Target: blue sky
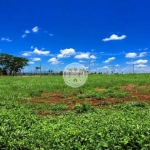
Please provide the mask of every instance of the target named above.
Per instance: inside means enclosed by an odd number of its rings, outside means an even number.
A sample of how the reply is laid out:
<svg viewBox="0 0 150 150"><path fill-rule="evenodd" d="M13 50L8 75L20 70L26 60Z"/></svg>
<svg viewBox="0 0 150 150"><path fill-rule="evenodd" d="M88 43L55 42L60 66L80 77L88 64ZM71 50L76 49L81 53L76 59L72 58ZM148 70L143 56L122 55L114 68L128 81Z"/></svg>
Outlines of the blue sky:
<svg viewBox="0 0 150 150"><path fill-rule="evenodd" d="M34 71L35 66L39 66L41 59L42 65L42 70L46 71L50 69L57 71L63 70L66 65L73 62L79 62L88 68L89 59L91 63L91 71L111 71L114 66L116 72L127 72L132 71L133 64L135 64L135 72L150 72L150 11L149 7L150 5L150 0L104 0L41 0L21 0L19 3L18 0L0 0L0 52L7 53L28 58L30 61L30 66L25 67L25 71Z"/></svg>

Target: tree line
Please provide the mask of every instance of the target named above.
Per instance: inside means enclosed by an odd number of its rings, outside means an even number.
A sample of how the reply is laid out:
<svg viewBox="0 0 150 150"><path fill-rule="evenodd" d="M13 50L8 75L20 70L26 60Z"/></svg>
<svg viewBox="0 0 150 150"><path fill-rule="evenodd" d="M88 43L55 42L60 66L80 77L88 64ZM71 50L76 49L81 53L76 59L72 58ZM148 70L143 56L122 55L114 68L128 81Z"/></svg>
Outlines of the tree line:
<svg viewBox="0 0 150 150"><path fill-rule="evenodd" d="M30 60L27 59L22 57L18 57L11 55L3 53L0 53L0 74L3 75L16 75L16 74L21 72L21 69L23 69L23 67L28 65L28 61Z"/></svg>

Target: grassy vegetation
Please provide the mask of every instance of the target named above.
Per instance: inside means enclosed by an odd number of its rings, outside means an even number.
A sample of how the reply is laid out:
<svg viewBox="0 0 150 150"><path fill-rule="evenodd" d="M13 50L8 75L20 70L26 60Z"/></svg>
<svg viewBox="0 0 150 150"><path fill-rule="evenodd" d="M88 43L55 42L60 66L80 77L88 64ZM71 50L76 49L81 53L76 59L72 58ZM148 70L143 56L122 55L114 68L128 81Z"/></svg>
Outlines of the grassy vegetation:
<svg viewBox="0 0 150 150"><path fill-rule="evenodd" d="M23 149L30 150L38 149L42 150L57 149L75 149L73 150L82 149L128 149L150 149L150 106L146 103L137 101L133 102L128 102L112 106L111 107L106 99L116 99L120 101L125 98L131 99L132 95L131 93L122 90L121 86L132 84L136 85L134 89L148 95L150 94L148 88L144 88L150 84L150 74L131 74L129 75L90 75L85 85L79 88L71 88L64 84L62 76L20 77L0 77L0 149ZM57 98L52 94L57 92L57 97L64 99L64 102L50 103L46 103L42 102L38 103L30 103L34 98L38 100L41 99L53 99ZM88 99L98 100L100 105L107 106L102 108L97 106L98 107L91 106ZM68 102L74 103L73 109L69 109ZM77 104L74 102L79 101L83 103ZM47 92L49 94L42 95L43 92Z"/></svg>

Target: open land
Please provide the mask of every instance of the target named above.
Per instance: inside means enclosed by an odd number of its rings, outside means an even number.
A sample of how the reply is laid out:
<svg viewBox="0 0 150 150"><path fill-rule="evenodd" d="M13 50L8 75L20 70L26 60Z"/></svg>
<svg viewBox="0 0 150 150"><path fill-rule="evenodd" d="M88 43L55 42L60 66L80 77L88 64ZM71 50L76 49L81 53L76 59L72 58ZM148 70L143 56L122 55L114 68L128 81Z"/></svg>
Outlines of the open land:
<svg viewBox="0 0 150 150"><path fill-rule="evenodd" d="M0 77L0 145L0 149L60 149L130 149L150 149L150 103L150 74L126 74L122 75L116 74L110 74L102 75L96 74L98 75L89 75L87 82L82 87L76 88L71 88L64 83L62 76L36 76L33 78L29 76L27 77Z"/></svg>

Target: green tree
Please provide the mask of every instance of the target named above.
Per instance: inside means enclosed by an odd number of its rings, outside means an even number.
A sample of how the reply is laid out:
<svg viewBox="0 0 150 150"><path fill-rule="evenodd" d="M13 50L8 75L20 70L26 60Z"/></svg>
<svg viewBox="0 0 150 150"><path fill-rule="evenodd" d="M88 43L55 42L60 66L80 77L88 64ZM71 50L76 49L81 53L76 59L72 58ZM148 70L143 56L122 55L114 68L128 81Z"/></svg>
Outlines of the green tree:
<svg viewBox="0 0 150 150"><path fill-rule="evenodd" d="M21 69L23 69L23 67L28 65L28 60L26 58L20 57L13 57L12 61L11 62L10 71L9 69L10 73L10 76L13 72L13 75L17 75L15 74L21 72Z"/></svg>
<svg viewBox="0 0 150 150"><path fill-rule="evenodd" d="M9 75L7 74L11 75L14 74L12 75L16 75L16 73L20 72L23 67L28 65L28 59L21 57L16 57L12 55L1 53L0 54L0 66L1 70L0 68L1 75Z"/></svg>
<svg viewBox="0 0 150 150"><path fill-rule="evenodd" d="M47 71L50 73L48 74L53 74L55 72L52 70Z"/></svg>
<svg viewBox="0 0 150 150"><path fill-rule="evenodd" d="M63 71L61 71L60 70L59 75L63 75Z"/></svg>
<svg viewBox="0 0 150 150"><path fill-rule="evenodd" d="M40 71L41 69L41 67L35 67L36 73L37 75L39 69Z"/></svg>
<svg viewBox="0 0 150 150"><path fill-rule="evenodd" d="M13 56L8 54L0 53L0 62L1 70L1 74L5 75L8 74L8 70L10 67L12 60Z"/></svg>

